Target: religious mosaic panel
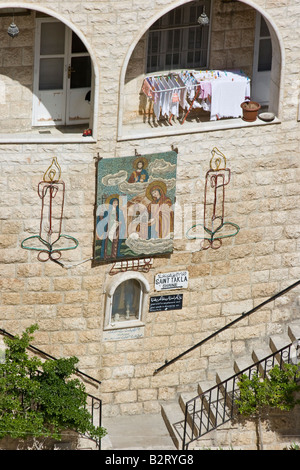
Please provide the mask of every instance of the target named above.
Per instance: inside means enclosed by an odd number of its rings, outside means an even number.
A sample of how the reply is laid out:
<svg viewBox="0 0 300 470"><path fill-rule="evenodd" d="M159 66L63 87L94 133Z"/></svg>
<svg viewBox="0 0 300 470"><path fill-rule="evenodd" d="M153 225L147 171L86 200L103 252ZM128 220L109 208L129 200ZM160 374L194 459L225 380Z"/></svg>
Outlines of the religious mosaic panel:
<svg viewBox="0 0 300 470"><path fill-rule="evenodd" d="M113 261L125 259L139 258L171 253L173 249L174 221L174 209L176 190L177 153L172 151L164 153L151 154L140 156L101 159L98 163L96 225L94 260L99 261Z"/></svg>

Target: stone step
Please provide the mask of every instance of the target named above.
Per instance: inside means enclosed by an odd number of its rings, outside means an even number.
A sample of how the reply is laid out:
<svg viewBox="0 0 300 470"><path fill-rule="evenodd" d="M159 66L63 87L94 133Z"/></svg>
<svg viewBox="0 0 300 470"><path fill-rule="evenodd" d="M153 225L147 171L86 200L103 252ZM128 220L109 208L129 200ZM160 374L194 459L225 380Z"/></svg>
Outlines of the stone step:
<svg viewBox="0 0 300 470"><path fill-rule="evenodd" d="M237 388L236 382L233 378L235 375L235 371L233 367L229 369L224 369L218 373L217 372L216 379L217 383L219 384L220 392L223 396L222 407L221 411L219 408L219 414L221 413L224 418L231 415L232 409L234 405L234 393Z"/></svg>
<svg viewBox="0 0 300 470"><path fill-rule="evenodd" d="M216 382L219 384L225 381L234 375L235 375L235 371L233 367L229 367L231 368L224 368L217 372L216 377Z"/></svg>
<svg viewBox="0 0 300 470"><path fill-rule="evenodd" d="M212 391L210 386L205 392L200 394L190 405L190 420L189 422L191 429L194 421L194 427L193 429L194 433L198 432L202 433L214 428L216 424L216 417L214 413L216 409L217 395L215 387ZM194 415L194 420L191 419Z"/></svg>
<svg viewBox="0 0 300 470"><path fill-rule="evenodd" d="M288 328L288 334L292 342L297 340L299 339L300 341L300 322L298 321L290 324Z"/></svg>
<svg viewBox="0 0 300 470"><path fill-rule="evenodd" d="M181 393L179 398L179 402L182 412L185 417L186 409L187 404L187 420L188 424L193 431L194 435L199 433L200 424L199 419L200 419L199 412L200 409L201 411L200 400L195 393L190 392L188 393Z"/></svg>
<svg viewBox="0 0 300 470"><path fill-rule="evenodd" d="M299 321L291 324L288 329L288 334L290 339L293 343L293 347L294 353L292 361L292 363L296 364L300 364L300 326Z"/></svg>
<svg viewBox="0 0 300 470"><path fill-rule="evenodd" d="M182 411L183 415L185 415L186 407L186 403L187 405L190 401L191 402L188 409L193 410L194 406L194 400L197 396L197 393L189 392L184 392L186 393L181 393L179 397L179 404Z"/></svg>
<svg viewBox="0 0 300 470"><path fill-rule="evenodd" d="M206 427L210 426L210 422L213 427L216 427L217 417L216 403L218 399L218 394L219 394L216 381L215 382L211 381L202 382L198 386L198 390L202 397L202 405L205 410L206 416Z"/></svg>
<svg viewBox="0 0 300 470"><path fill-rule="evenodd" d="M217 422L216 417L216 402L218 398L218 389L216 388L217 382L208 381L206 382L201 382L201 384L198 384L198 390L201 397L202 403L201 405L205 411L206 415L206 429L211 424L214 428Z"/></svg>
<svg viewBox="0 0 300 470"><path fill-rule="evenodd" d="M261 361L263 361L260 365L259 363L258 372L263 375L273 366L273 362L272 358L269 362L269 360L264 361L264 359L271 355L272 353L269 347L265 347L261 348L257 348L252 352L252 356L254 363Z"/></svg>
<svg viewBox="0 0 300 470"><path fill-rule="evenodd" d="M162 404L161 407L161 413L165 423L173 442L177 449L181 449L183 440L184 428L184 415L180 406L179 402L170 402L172 403ZM189 435L192 434L188 428Z"/></svg>
<svg viewBox="0 0 300 470"><path fill-rule="evenodd" d="M201 381L198 385L198 393L199 395L211 389L212 388L216 385L216 381Z"/></svg>
<svg viewBox="0 0 300 470"><path fill-rule="evenodd" d="M279 335L275 336L270 337L270 347L272 351L272 352L276 353L276 351L279 351L289 345L291 341L289 337L285 337L284 335L279 336ZM291 348L280 352L275 356L278 363L278 364L282 364L283 362L290 363L295 363L296 357L296 351L295 349L292 345Z"/></svg>
<svg viewBox="0 0 300 470"><path fill-rule="evenodd" d="M183 392L185 393L181 393L179 397L179 403L182 410L183 414L185 413L186 403L190 402L189 401L194 399L197 395L197 393L193 392Z"/></svg>
<svg viewBox="0 0 300 470"><path fill-rule="evenodd" d="M274 336L270 337L270 339L269 343L271 351L274 353L279 350L287 346L290 342L288 338L287 338L283 335L276 335L278 336Z"/></svg>
<svg viewBox="0 0 300 470"><path fill-rule="evenodd" d="M253 362L250 357L249 359L248 357L246 358L239 358L234 361L234 370L236 374L237 374L247 369L253 365Z"/></svg>

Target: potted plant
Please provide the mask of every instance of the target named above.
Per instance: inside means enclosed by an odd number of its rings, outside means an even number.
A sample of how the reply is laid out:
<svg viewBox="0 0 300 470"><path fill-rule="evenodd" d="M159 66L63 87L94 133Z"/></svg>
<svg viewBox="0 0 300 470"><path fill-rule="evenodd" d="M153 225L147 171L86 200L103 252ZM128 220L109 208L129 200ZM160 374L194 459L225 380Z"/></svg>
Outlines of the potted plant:
<svg viewBox="0 0 300 470"><path fill-rule="evenodd" d="M261 106L259 103L251 100L246 100L248 101L244 101L241 105L241 107L243 111L243 120L247 121L248 122L253 122L257 119L258 111L260 110Z"/></svg>

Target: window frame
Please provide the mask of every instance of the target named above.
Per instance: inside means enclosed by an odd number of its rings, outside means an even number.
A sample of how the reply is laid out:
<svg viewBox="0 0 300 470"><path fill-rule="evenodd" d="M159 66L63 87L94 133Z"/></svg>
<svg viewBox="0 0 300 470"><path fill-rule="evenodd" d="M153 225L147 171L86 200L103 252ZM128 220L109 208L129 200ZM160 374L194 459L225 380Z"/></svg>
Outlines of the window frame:
<svg viewBox="0 0 300 470"><path fill-rule="evenodd" d="M140 327L145 326L144 320L150 289L149 284L145 277L138 272L117 273L109 282L105 290L105 297L106 295L104 322L104 330L115 330L127 328ZM112 320L112 311L114 296L117 289L120 286L125 282L130 280L136 280L138 283L140 288L139 311L139 315L137 319L114 322Z"/></svg>
<svg viewBox="0 0 300 470"><path fill-rule="evenodd" d="M189 18L192 8L198 8L197 17L199 12L202 12L204 7L209 16L211 15L211 2L208 0L203 0L199 5L195 5L200 2L193 2L182 5L170 11L158 19L148 30L147 36L145 74L154 74L157 72L168 71L185 68L189 69L194 68L204 68L208 67L209 61L210 45L211 27L211 23L207 26L201 26L196 22L194 23L190 22ZM207 40L206 48L200 47L199 50L200 55L206 54L206 63L201 65L194 62L189 64L188 57L189 52L195 53L195 48L189 50L189 32L198 28L202 36L205 30L202 28L208 28L206 42ZM154 54L148 53L152 39L151 34L159 33L158 41L160 44L156 54L158 58L158 66L153 68L148 64ZM180 32L179 41L179 48L177 52L173 47L170 51L168 47L168 32L173 32L173 43L176 31ZM174 20L174 24L167 23L171 13L175 19L176 14L176 10L182 11L183 25L178 25ZM176 52L180 57L178 64L173 64L173 60ZM167 66L167 57L170 54L172 58L172 64ZM154 26L158 24L157 28Z"/></svg>

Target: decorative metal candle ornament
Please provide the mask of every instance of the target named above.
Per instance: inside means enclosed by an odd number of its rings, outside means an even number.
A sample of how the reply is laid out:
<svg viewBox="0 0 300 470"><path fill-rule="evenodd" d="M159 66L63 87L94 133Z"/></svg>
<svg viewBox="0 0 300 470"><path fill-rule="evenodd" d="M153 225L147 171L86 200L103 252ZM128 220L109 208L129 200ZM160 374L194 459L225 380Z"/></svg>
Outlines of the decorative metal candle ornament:
<svg viewBox="0 0 300 470"><path fill-rule="evenodd" d="M39 235L28 237L22 242L21 247L25 249L38 251L38 260L44 262L50 259L57 262L61 258L62 251L75 249L78 245L78 241L73 237L61 233L65 191L65 183L60 179L61 175L61 169L55 156L50 166L45 173L42 180L38 185L38 194L42 202ZM36 240L45 247L35 246L28 246L24 245L30 240ZM72 242L72 246L57 246L59 242L69 240Z"/></svg>
<svg viewBox="0 0 300 470"><path fill-rule="evenodd" d="M19 29L14 22L14 20L10 25L7 31L8 35L13 38L17 36L18 36L19 32Z"/></svg>
<svg viewBox="0 0 300 470"><path fill-rule="evenodd" d="M204 200L204 215L203 224L199 224L195 225L188 230L187 235L187 239L202 239L201 246L201 251L209 248L216 249L220 248L222 244L222 239L236 236L240 229L239 226L231 222L224 222L225 186L229 184L231 175L230 170L226 166L226 157L215 147L212 151L212 157L210 163L210 169L206 174ZM204 231L208 236L197 237L193 229L200 225L203 227Z"/></svg>

